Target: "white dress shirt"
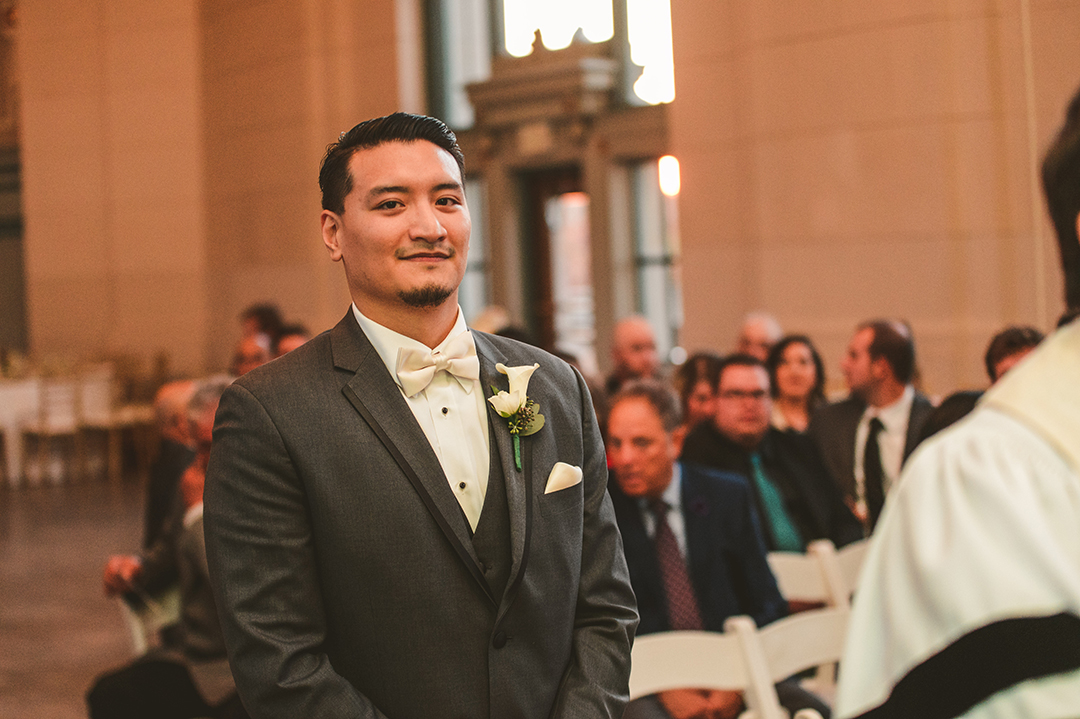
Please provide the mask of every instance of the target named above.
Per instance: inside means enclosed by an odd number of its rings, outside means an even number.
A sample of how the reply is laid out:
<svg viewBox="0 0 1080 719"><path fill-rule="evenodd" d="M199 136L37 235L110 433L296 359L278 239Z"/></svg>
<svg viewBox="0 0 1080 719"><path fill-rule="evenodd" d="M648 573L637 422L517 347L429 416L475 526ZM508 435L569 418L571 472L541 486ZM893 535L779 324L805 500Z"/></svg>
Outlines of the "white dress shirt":
<svg viewBox="0 0 1080 719"><path fill-rule="evenodd" d="M906 443L908 425L914 397L914 388L909 384L898 399L886 407L867 407L858 425L855 440L855 455L854 472L856 483L856 500L862 516L866 516L866 505L864 461L865 447L869 435L871 419L878 417L884 428L878 435L878 443L883 472L882 481L884 494L887 495L894 481L899 477Z"/></svg>
<svg viewBox="0 0 1080 719"><path fill-rule="evenodd" d="M439 350L461 333L469 331L459 306L456 322L447 336L437 347L429 348L417 341L393 331L364 316L354 304L352 310L355 318L387 368L438 458L448 482L472 529L476 529L486 494L490 461L488 428L484 394L479 380L463 380L445 371L438 371L425 389L410 397L406 396L396 373L399 352L404 349Z"/></svg>
<svg viewBox="0 0 1080 719"><path fill-rule="evenodd" d="M660 497L668 506L666 520L676 540L684 562L687 562L687 547L685 525L681 505L681 467L676 462L673 466L672 480ZM641 497L638 501L647 535L651 539L655 539L656 525L656 520L647 498Z"/></svg>

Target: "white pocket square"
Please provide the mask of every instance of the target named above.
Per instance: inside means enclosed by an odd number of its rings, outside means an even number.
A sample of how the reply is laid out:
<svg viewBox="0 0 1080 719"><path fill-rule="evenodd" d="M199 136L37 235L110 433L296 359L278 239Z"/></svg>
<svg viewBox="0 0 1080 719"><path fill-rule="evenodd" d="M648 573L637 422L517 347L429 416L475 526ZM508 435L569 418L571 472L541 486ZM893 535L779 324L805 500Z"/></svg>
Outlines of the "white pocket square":
<svg viewBox="0 0 1080 719"><path fill-rule="evenodd" d="M582 481L582 471L579 467L570 465L562 462L557 462L553 467L549 475L546 485L545 494L549 494L558 491L577 485Z"/></svg>

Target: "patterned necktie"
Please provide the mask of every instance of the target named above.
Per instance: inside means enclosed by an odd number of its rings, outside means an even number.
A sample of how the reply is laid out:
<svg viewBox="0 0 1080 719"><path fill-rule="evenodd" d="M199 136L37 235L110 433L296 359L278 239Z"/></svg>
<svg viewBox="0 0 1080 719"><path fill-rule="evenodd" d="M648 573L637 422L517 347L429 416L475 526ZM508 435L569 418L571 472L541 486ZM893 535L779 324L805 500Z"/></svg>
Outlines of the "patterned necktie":
<svg viewBox="0 0 1080 719"><path fill-rule="evenodd" d="M671 630L702 630L703 626L697 601L687 570L686 565L673 532L667 522L668 504L660 498L650 500L649 507L655 518L655 533L654 537L655 549L662 577L667 604L669 624Z"/></svg>
<svg viewBox="0 0 1080 719"><path fill-rule="evenodd" d="M883 468L881 462L879 442L879 435L884 429L884 425L878 417L873 417L869 424L869 431L863 455L864 483L864 488L869 518L869 530L873 531L881 512L884 503Z"/></svg>
<svg viewBox="0 0 1080 719"><path fill-rule="evenodd" d="M442 350L400 349L397 360L396 374L407 397L411 397L425 389L439 370L446 370L459 379L472 380L479 380L479 364L474 343L470 331L464 331L448 342Z"/></svg>
<svg viewBox="0 0 1080 719"><path fill-rule="evenodd" d="M755 451L751 456L751 465L754 484L766 516L765 518L772 538L774 551L803 552L805 548L802 537L790 519L779 491L766 472L759 454Z"/></svg>

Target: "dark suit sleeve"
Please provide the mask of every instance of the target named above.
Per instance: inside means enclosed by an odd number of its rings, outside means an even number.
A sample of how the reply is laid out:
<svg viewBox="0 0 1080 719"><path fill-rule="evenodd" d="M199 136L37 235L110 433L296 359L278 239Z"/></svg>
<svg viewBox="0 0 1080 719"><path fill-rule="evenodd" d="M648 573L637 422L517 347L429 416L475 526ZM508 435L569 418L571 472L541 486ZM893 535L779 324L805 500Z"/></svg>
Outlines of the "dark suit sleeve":
<svg viewBox="0 0 1080 719"><path fill-rule="evenodd" d="M234 383L223 395L218 410L204 496L205 541L211 580L236 684L247 710L254 719L310 717L382 717L378 710L332 667L323 648L326 625L305 494L280 434L262 404L245 388Z"/></svg>
<svg viewBox="0 0 1080 719"><path fill-rule="evenodd" d="M616 522L611 499L606 490L607 480L606 456L584 379L577 375L581 404L584 457L583 471L584 493L584 517L581 550L581 572L571 658L560 686L552 717L595 719L606 717L619 719L627 702L631 647L638 620L634 595L631 587L620 534Z"/></svg>

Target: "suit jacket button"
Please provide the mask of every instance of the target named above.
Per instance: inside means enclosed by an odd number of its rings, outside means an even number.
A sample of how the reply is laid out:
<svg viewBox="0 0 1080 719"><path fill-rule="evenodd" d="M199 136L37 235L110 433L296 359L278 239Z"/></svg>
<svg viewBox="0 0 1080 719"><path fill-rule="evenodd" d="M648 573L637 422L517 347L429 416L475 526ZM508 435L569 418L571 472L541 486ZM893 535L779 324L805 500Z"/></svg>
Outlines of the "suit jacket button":
<svg viewBox="0 0 1080 719"><path fill-rule="evenodd" d="M501 649L505 646L507 639L506 634L502 631L497 631L493 638L493 647L497 649Z"/></svg>

